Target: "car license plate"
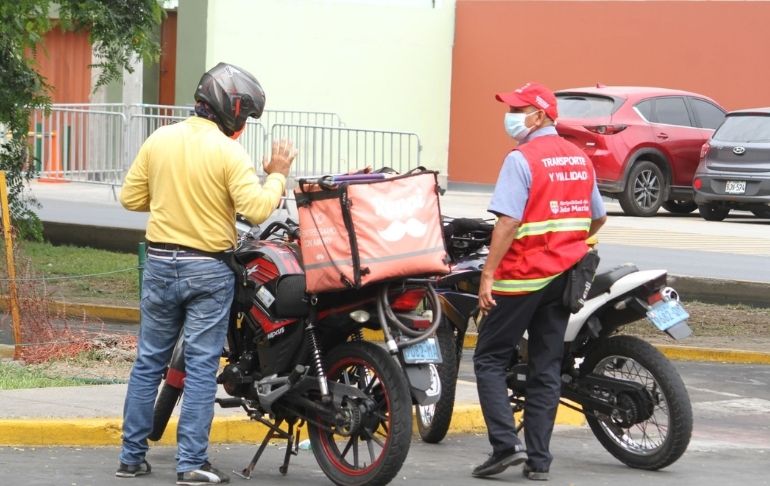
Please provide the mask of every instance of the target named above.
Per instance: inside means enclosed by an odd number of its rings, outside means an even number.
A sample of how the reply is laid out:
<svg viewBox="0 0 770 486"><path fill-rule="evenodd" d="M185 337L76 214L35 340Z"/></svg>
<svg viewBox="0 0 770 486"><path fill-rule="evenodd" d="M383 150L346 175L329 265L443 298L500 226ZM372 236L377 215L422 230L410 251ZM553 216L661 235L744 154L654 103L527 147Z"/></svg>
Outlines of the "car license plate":
<svg viewBox="0 0 770 486"><path fill-rule="evenodd" d="M418 364L427 363L438 364L442 362L440 352L435 338L428 338L428 339L413 345L403 348L402 353L405 363L412 364Z"/></svg>
<svg viewBox="0 0 770 486"><path fill-rule="evenodd" d="M670 300L657 303L647 312L647 318L659 329L663 331L687 319L689 315L682 305L677 300Z"/></svg>
<svg viewBox="0 0 770 486"><path fill-rule="evenodd" d="M725 187L725 194L744 194L746 190L746 181L727 181Z"/></svg>

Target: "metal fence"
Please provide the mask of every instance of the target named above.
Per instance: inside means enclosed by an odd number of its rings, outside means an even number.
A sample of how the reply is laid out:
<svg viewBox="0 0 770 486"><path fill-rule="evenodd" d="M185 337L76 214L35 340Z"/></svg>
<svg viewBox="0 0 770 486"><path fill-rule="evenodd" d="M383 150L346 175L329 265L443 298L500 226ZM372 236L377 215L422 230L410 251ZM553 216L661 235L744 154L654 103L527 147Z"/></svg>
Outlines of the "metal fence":
<svg viewBox="0 0 770 486"><path fill-rule="evenodd" d="M296 177L321 175L332 173L343 173L364 168L369 166L374 169L389 167L399 172L405 172L419 165L421 148L418 136L413 133L337 127L279 124L274 124L271 131L271 140L289 139L299 151L292 167L292 175Z"/></svg>
<svg viewBox="0 0 770 486"><path fill-rule="evenodd" d="M159 127L183 120L193 113L191 106L102 103L98 104L55 104L47 114L40 110L34 112L29 131L32 157L41 179L64 180L120 185L125 174L145 139ZM389 167L402 172L419 165L420 147L419 137L413 133L346 128L336 113L266 110L259 121L249 119L247 128L239 139L260 172L262 159L269 154L272 140L289 139L298 148L298 156L293 166L292 176L298 177L348 171L368 166L375 168Z"/></svg>
<svg viewBox="0 0 770 486"><path fill-rule="evenodd" d="M47 114L41 111L34 111L31 121L30 139L32 159L42 179L59 180L72 180L98 183L119 184L122 180L127 148L125 133L128 119L124 113L97 106L92 107L57 106Z"/></svg>

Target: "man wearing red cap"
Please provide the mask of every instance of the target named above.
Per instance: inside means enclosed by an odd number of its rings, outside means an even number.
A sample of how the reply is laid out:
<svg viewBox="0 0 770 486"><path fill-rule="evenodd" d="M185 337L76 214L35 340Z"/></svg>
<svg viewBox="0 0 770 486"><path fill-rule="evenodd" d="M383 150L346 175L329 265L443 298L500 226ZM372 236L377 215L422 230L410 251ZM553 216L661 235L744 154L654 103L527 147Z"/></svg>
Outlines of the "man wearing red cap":
<svg viewBox="0 0 770 486"><path fill-rule="evenodd" d="M474 362L479 397L493 451L488 460L473 470L473 477L485 477L501 473L509 466L524 463L523 474L529 479L546 481L552 458L549 448L561 387L560 373L564 339L569 313L562 302L566 281L566 273L589 251L585 239L596 233L606 220L606 213L599 193L590 159L576 146L560 137L553 126L558 116L556 99L553 93L541 84L529 83L511 92L497 94L496 98L510 107L504 118L505 131L519 144L504 160L488 210L498 217L479 287L479 306L487 315L479 333ZM527 396L524 413L526 450L518 437L512 417L506 382L506 368L525 331L528 332L528 361Z"/></svg>

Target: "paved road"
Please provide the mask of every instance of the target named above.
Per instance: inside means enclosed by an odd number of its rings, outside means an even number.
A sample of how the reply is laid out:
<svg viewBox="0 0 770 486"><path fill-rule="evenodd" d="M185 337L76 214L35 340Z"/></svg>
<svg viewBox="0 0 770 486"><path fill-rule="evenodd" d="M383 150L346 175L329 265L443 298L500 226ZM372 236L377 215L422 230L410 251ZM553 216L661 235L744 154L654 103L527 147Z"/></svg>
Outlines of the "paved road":
<svg viewBox="0 0 770 486"><path fill-rule="evenodd" d="M680 460L663 471L653 472L634 470L623 465L603 450L587 427L558 427L554 436L552 449L555 457L550 484L582 486L608 485L647 486L651 484L685 486L723 486L727 484L770 485L770 370L770 366L724 365L687 362L676 362L676 367L683 376L692 400L695 420L693 437L687 452ZM18 448L0 447L0 484L39 486L58 484L77 486L115 485L126 486L126 480L113 477L118 451L116 447ZM447 485L490 484L471 478L469 474L472 467L485 459L489 447L486 437L473 435L449 436L441 445L428 445L414 440L406 463L392 485ZM277 470L283 454L278 445L268 449L254 476L252 484L303 486L311 484L331 484L320 472L311 453L303 451L293 460L288 476L282 477ZM151 476L134 480L131 484L150 486L173 484L174 449L168 447L155 447L148 458L155 469ZM218 444L211 447L211 460L224 470L240 469L247 464L256 446ZM519 483L524 481L516 467L501 475L499 481ZM465 355L462 365L461 380L473 381L470 356ZM250 484L234 477L233 484Z"/></svg>
<svg viewBox="0 0 770 486"><path fill-rule="evenodd" d="M663 210L655 218L637 218L623 216L616 201L608 201L609 221L599 234L602 269L633 261L641 268L667 268L672 275L718 278L770 283L770 240L770 220L757 218L745 212L736 212L725 222L706 222L695 213L683 216L670 214ZM38 214L45 221L138 229L144 229L148 214L128 212L119 206L110 187L79 184L50 184L33 182L32 191L43 205ZM441 199L442 213L457 217L488 217L486 210L490 194L454 191L446 193Z"/></svg>
<svg viewBox="0 0 770 486"><path fill-rule="evenodd" d="M653 472L637 470L626 467L603 450L587 428L564 428L556 429L552 444L552 451L556 458L552 466L550 486L649 486L653 484L664 486L714 486L737 485L757 486L770 485L770 449L754 447L750 443L740 447L700 447L694 444L678 462L661 471ZM95 448L56 448L22 449L0 448L0 467L4 484L34 486L66 485L70 486L126 486L127 481L138 486L158 486L174 484L174 449L167 447L153 449L151 457L153 472L150 476L129 480L114 478L118 449L114 447ZM407 461L391 485L458 486L500 484L528 484L517 466L490 480L473 479L470 475L471 468L484 460L489 446L485 437L464 435L450 437L437 446L413 441ZM319 470L311 452L302 451L292 460L287 476L281 476L278 469L284 453L276 447L270 447L249 482L233 476L231 483L236 486L249 484L291 486L332 485ZM242 469L248 462L257 447L240 445L217 445L211 449L212 462L223 470Z"/></svg>

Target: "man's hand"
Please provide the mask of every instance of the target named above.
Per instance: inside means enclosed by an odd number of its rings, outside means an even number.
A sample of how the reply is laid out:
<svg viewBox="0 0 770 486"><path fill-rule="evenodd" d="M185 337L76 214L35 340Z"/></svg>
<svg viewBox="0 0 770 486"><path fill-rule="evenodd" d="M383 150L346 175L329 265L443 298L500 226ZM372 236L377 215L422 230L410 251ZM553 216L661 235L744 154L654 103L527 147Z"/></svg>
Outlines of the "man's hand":
<svg viewBox="0 0 770 486"><path fill-rule="evenodd" d="M289 140L281 140L272 142L272 152L270 162L265 158L263 161L263 169L267 174L278 173L282 174L287 177L292 163L297 154L297 150L293 146Z"/></svg>
<svg viewBox="0 0 770 486"><path fill-rule="evenodd" d="M478 296L479 300L478 304L482 312L488 312L497 304L493 297L492 292L493 276L482 273L480 280L479 292Z"/></svg>

